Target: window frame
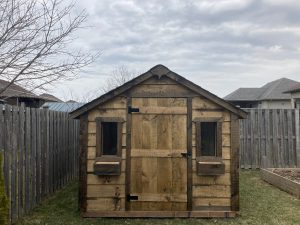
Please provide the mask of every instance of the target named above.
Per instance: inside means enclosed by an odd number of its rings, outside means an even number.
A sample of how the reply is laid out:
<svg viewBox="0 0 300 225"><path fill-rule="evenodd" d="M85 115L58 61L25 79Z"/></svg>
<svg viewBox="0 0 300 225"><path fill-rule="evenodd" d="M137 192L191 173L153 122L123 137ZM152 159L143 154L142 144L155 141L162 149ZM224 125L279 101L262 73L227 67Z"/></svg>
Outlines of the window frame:
<svg viewBox="0 0 300 225"><path fill-rule="evenodd" d="M122 153L122 133L123 123L125 122L123 118L117 117L98 117L95 119L96 125L96 158L103 157L120 157L121 159ZM110 122L117 123L117 153L114 155L104 155L103 152L103 142L102 137L103 139L102 130L102 123L104 123L105 122Z"/></svg>
<svg viewBox="0 0 300 225"><path fill-rule="evenodd" d="M196 157L203 157L218 158L222 158L222 126L223 118L196 118L192 121L195 122L196 130L195 138L196 140ZM204 156L202 155L201 142L201 123L203 123L204 122L212 122L216 123L216 152L215 156Z"/></svg>

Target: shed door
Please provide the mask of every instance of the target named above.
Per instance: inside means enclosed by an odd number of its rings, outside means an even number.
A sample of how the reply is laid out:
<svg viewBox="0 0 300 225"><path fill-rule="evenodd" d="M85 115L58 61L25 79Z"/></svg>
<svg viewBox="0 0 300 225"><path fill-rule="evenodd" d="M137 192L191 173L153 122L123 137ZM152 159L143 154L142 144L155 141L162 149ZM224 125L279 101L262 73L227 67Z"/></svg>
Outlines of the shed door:
<svg viewBox="0 0 300 225"><path fill-rule="evenodd" d="M131 160L130 197L129 210L152 211L187 210L187 160L186 156L187 150L187 102L185 98L132 98L132 108L138 108L139 112L132 112L131 139Z"/></svg>

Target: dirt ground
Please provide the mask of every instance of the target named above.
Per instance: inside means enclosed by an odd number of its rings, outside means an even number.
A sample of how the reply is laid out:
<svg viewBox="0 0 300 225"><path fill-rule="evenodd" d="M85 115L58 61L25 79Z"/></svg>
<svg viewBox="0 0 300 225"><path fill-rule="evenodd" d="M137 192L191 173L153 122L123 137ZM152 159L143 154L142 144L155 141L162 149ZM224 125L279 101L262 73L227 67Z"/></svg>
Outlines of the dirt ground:
<svg viewBox="0 0 300 225"><path fill-rule="evenodd" d="M299 168L283 169L276 168L271 171L277 174L287 178L296 182L300 183L300 170Z"/></svg>

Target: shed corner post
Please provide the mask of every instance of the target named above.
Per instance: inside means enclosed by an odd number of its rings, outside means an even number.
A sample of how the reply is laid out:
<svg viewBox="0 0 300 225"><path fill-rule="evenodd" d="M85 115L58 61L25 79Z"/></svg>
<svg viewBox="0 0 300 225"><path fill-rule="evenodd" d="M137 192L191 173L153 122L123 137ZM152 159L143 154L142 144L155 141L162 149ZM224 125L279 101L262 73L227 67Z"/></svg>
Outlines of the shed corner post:
<svg viewBox="0 0 300 225"><path fill-rule="evenodd" d="M80 116L80 145L79 166L79 203L78 201L79 205L78 204L79 209L82 213L86 212L87 206L87 197L86 199L87 193L87 163L88 133L88 114L86 113Z"/></svg>
<svg viewBox="0 0 300 225"><path fill-rule="evenodd" d="M231 137L231 160L230 167L231 187L231 210L234 211L239 211L239 138L240 140L239 133L239 120L237 116L233 114L231 114L231 123L230 121L231 127L230 131Z"/></svg>

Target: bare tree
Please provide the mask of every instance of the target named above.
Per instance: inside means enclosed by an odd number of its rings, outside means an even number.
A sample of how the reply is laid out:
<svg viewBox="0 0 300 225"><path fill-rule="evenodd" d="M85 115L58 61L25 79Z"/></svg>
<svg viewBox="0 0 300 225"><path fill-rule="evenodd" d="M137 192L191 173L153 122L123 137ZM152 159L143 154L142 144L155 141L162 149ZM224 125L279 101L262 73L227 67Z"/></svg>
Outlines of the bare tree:
<svg viewBox="0 0 300 225"><path fill-rule="evenodd" d="M83 94L76 93L70 89L66 89L62 91L62 98L64 102L73 101L75 101L81 103L86 103L94 99L100 95L98 90L88 90Z"/></svg>
<svg viewBox="0 0 300 225"><path fill-rule="evenodd" d="M131 70L126 66L122 65L113 69L109 77L105 80L105 84L99 88L92 89L88 89L82 94L76 93L70 89L66 88L67 89L62 90L63 99L64 101L73 100L77 102L84 103L86 103L100 96L121 85L134 78L137 74L137 73Z"/></svg>
<svg viewBox="0 0 300 225"><path fill-rule="evenodd" d="M7 90L11 84L17 83L25 87L30 90L41 89L55 81L73 79L80 69L94 61L98 54L85 53L79 50L74 50L70 45L74 38L74 32L80 28L88 16L84 10L74 15L73 14L75 3L71 2L66 5L66 1L60 0L0 0L0 77L10 82L4 88L0 89L0 94Z"/></svg>
<svg viewBox="0 0 300 225"><path fill-rule="evenodd" d="M136 76L136 73L133 71L129 70L127 66L122 65L114 69L111 74L109 78L106 80L105 85L101 87L100 92L105 93L123 84L132 79Z"/></svg>

